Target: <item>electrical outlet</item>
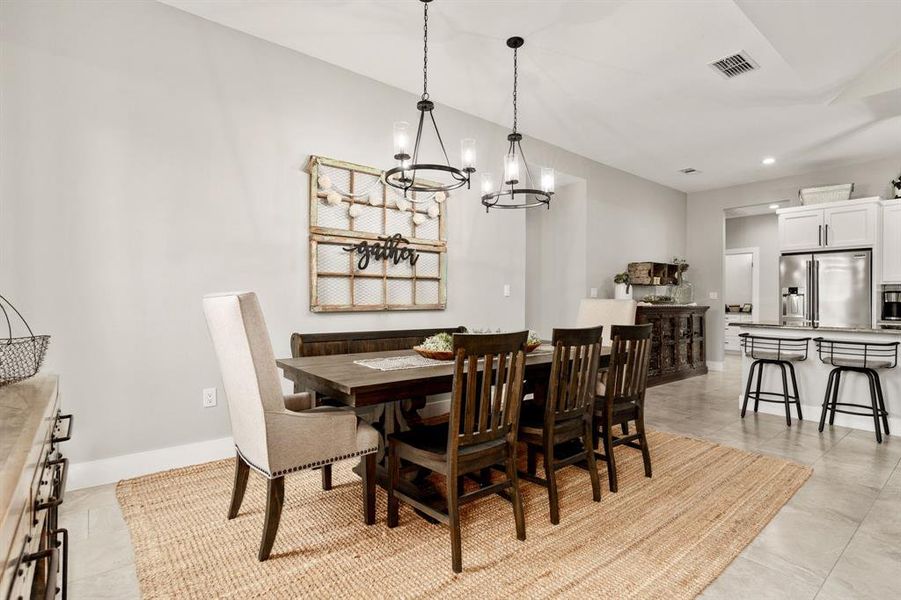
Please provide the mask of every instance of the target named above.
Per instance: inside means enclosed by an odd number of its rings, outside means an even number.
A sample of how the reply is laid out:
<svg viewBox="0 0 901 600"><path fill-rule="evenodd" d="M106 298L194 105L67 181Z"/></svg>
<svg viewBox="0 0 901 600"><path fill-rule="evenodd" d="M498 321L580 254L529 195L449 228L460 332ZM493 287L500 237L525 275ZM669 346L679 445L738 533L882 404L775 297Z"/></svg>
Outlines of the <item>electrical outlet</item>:
<svg viewBox="0 0 901 600"><path fill-rule="evenodd" d="M718 292L714 291L710 292L709 293L709 298L715 300L719 299L718 298Z"/></svg>
<svg viewBox="0 0 901 600"><path fill-rule="evenodd" d="M503 289L503 293L504 297L510 297L511 295L511 288L509 284L504 284Z"/></svg>
<svg viewBox="0 0 901 600"><path fill-rule="evenodd" d="M590 298L597 298L598 296L598 288L594 287L591 287L589 293Z"/></svg>
<svg viewBox="0 0 901 600"><path fill-rule="evenodd" d="M205 388L203 391L203 396L202 403L204 408L215 407L217 404L217 390L214 386L214 388Z"/></svg>

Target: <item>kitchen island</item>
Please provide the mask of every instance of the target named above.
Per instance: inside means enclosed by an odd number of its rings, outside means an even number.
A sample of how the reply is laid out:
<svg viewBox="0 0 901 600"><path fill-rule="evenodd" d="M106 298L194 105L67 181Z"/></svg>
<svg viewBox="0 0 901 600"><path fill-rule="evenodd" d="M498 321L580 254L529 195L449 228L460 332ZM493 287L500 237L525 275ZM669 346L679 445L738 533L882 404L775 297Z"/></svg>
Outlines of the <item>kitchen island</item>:
<svg viewBox="0 0 901 600"><path fill-rule="evenodd" d="M862 342L901 342L901 330L890 329L822 327L815 328L796 325L782 325L775 323L735 323L742 333L767 337L798 338L809 337L808 358L803 361L795 362L803 420L819 422L829 375L833 365L821 362L814 339L820 337L831 340ZM896 436L901 435L901 365L894 368L878 370L884 394L891 435ZM850 373L842 377L838 401L870 404L870 393L868 381L864 374ZM835 417L835 425L874 431L873 418L839 413ZM781 375L778 368L766 368L764 372L762 391L782 391ZM748 375L753 359L743 354L742 363L742 383L738 406L742 404ZM785 415L784 405L779 403L760 402L759 412L780 415ZM752 415L753 399L749 402L748 415ZM792 406L792 420L796 419L796 409Z"/></svg>

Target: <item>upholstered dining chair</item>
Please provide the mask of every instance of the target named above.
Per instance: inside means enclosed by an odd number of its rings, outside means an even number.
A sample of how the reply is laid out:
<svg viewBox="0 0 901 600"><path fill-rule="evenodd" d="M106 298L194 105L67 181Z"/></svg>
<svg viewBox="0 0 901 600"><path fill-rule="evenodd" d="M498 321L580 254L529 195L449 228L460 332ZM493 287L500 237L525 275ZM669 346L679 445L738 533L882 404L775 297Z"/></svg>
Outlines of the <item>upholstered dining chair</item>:
<svg viewBox="0 0 901 600"><path fill-rule="evenodd" d="M531 407L534 403L524 403L520 419L518 440L526 444L528 454L527 472L519 474L520 478L545 486L548 490L551 523L556 525L560 521L556 470L583 461L587 463L594 501L601 501L601 492L594 451L592 426L598 365L601 349L602 326L578 329L554 329L552 335L553 355L545 405ZM558 449L562 444L575 440L580 442L569 456L557 456ZM543 454L545 478L538 478L536 456L539 448Z"/></svg>
<svg viewBox="0 0 901 600"><path fill-rule="evenodd" d="M652 325L615 326L611 328L612 341L610 360L604 392L596 398L594 411L595 437L599 433L605 453L596 453L597 457L603 459L607 464L610 492L618 492L618 482L614 450L615 446L624 445L640 450L643 457L645 476L652 477L651 463L644 423L644 405L649 363ZM618 437L613 435L613 425L621 425L623 435ZM635 423L636 433L629 435L627 425L630 420Z"/></svg>
<svg viewBox="0 0 901 600"><path fill-rule="evenodd" d="M283 395L268 332L256 294L251 292L207 295L203 300L203 307L222 375L237 455L233 488L228 518L235 519L240 508L251 468L267 479L267 497L264 528L258 557L261 562L268 559L277 533L284 497L284 477L288 474L354 457L365 456L364 478L364 522L368 525L375 521L375 454L378 449L378 433L349 410L332 407L311 408L311 397L306 393Z"/></svg>
<svg viewBox="0 0 901 600"><path fill-rule="evenodd" d="M602 346L609 346L611 342L611 326L616 325L631 325L635 324L637 308L637 303L633 300L622 300L586 298L580 301L576 326L581 328L599 326L604 326L604 335L602 341Z"/></svg>
<svg viewBox="0 0 901 600"><path fill-rule="evenodd" d="M462 572L460 504L492 494L510 490L517 538L525 541L525 524L516 466L516 437L523 383L527 331L502 334L455 334L452 339L455 358L449 419L448 424L416 428L389 436L389 455L388 528L398 526L400 500L450 527L453 571ZM446 513L439 507L399 490L401 460L408 461L444 476L446 484ZM495 465L504 465L504 478L498 483L483 482L479 489L464 494L462 483L464 475L483 472Z"/></svg>

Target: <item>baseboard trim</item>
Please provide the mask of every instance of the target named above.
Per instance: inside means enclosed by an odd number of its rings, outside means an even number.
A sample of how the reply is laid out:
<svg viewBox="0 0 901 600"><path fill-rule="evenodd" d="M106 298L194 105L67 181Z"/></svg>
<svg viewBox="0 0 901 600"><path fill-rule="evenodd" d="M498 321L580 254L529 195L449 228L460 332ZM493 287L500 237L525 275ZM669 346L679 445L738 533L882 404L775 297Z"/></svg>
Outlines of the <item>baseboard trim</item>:
<svg viewBox="0 0 901 600"><path fill-rule="evenodd" d="M707 366L709 371L724 371L724 361L707 361Z"/></svg>
<svg viewBox="0 0 901 600"><path fill-rule="evenodd" d="M121 480L166 470L193 465L234 456L235 446L231 436L217 439L96 460L74 463L69 468L67 488L72 490L113 483Z"/></svg>

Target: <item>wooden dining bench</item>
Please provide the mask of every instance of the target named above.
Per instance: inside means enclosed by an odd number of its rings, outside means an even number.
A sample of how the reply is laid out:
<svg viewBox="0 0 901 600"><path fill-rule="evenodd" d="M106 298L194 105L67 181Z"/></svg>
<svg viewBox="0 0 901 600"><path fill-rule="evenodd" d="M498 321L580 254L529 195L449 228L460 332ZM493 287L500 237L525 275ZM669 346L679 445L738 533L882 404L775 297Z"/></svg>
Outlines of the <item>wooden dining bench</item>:
<svg viewBox="0 0 901 600"><path fill-rule="evenodd" d="M290 342L292 357L308 357L410 349L420 344L427 338L442 332L450 334L467 332L464 326L459 327L420 329L318 333L292 333ZM410 398L403 410L408 420L415 418L416 412L426 405L426 397ZM322 489L331 489L331 466L322 469ZM313 406L328 402L328 398L313 392ZM306 391L295 382L295 393Z"/></svg>

